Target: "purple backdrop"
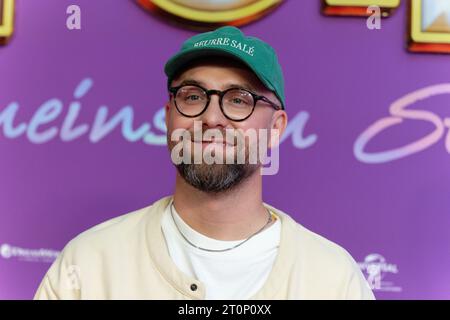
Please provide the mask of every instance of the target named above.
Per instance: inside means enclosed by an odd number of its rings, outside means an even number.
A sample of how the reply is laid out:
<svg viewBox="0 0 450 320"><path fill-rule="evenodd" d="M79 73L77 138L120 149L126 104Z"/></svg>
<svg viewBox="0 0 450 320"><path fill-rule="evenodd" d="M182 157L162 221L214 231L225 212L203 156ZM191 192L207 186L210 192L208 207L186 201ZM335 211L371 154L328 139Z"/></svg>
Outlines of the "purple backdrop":
<svg viewBox="0 0 450 320"><path fill-rule="evenodd" d="M368 30L365 19L321 16L319 1L286 1L269 16L243 28L244 32L265 39L275 47L285 71L288 114L291 122L281 149L280 173L265 178L264 200L289 213L300 223L346 248L357 259L380 299L450 299L450 140L448 136L450 96L450 56L406 53L407 8L404 4L391 18L382 21L382 30ZM164 143L165 135L161 110L167 96L162 68L166 60L192 32L171 25L143 11L133 1L49 0L31 1L17 0L16 33L10 44L0 49L0 298L30 299L55 255L74 236L97 223L145 206L172 192L175 173ZM74 2L82 9L82 30L66 29L66 8ZM102 118L132 121L132 126L102 126ZM400 109L389 111L392 103Z"/></svg>

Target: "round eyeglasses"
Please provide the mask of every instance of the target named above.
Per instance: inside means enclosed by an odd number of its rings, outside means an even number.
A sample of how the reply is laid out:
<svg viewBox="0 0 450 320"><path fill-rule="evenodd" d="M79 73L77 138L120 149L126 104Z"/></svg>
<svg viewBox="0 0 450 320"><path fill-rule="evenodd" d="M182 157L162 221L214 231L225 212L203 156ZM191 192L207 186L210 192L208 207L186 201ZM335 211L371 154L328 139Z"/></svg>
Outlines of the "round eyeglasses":
<svg viewBox="0 0 450 320"><path fill-rule="evenodd" d="M272 106L276 110L282 109L267 98L256 94L245 89L239 88L230 88L224 91L216 90L208 90L198 85L191 84L168 88L169 92L173 94L175 105L179 113L184 116L193 118L199 116L206 111L211 100L211 95L215 94L219 96L219 103L221 111L227 119L234 121L243 121L251 116L258 101L261 100Z"/></svg>

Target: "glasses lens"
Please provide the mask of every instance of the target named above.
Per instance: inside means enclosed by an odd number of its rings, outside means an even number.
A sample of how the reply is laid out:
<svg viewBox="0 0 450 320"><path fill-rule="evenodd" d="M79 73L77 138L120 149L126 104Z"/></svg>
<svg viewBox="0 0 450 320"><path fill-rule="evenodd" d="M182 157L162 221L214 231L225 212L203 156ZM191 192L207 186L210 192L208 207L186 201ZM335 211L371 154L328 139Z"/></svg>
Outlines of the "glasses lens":
<svg viewBox="0 0 450 320"><path fill-rule="evenodd" d="M175 99L176 105L180 112L188 116L195 116L201 113L207 103L207 96L204 90L198 87L194 86L182 86L177 92Z"/></svg>
<svg viewBox="0 0 450 320"><path fill-rule="evenodd" d="M238 89L233 89L225 93L222 101L224 113L230 118L236 120L240 120L245 118L249 116L252 112L254 105L254 100L252 95L248 92L244 90Z"/></svg>

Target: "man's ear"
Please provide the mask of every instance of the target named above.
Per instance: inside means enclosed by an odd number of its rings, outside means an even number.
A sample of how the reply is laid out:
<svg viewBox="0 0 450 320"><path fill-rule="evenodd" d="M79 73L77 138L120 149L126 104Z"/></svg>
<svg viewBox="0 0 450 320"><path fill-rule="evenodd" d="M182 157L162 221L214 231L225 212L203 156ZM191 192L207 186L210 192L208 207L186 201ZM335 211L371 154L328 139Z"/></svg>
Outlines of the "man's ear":
<svg viewBox="0 0 450 320"><path fill-rule="evenodd" d="M168 121L169 117L170 105L170 99L165 105L165 122L167 130L168 130Z"/></svg>
<svg viewBox="0 0 450 320"><path fill-rule="evenodd" d="M272 117L271 126L271 133L269 143L269 148L276 147L278 146L282 136L287 127L288 119L287 113L283 110L279 110L275 111Z"/></svg>

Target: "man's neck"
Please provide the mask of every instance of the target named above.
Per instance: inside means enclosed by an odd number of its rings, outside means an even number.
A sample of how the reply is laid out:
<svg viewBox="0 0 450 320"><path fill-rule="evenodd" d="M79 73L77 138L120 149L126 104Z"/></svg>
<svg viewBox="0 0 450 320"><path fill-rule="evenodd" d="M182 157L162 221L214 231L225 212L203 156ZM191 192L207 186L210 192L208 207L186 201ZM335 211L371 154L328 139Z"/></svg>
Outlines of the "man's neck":
<svg viewBox="0 0 450 320"><path fill-rule="evenodd" d="M262 179L260 174L258 172L249 177L238 186L226 192L216 193L206 193L195 188L190 185L177 173L174 197L174 205L176 210L182 219L192 228L203 235L219 240L239 240L247 238L264 226L268 219L268 212L264 207L262 201Z"/></svg>

